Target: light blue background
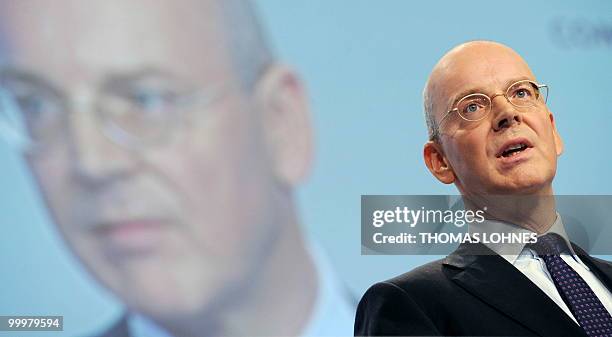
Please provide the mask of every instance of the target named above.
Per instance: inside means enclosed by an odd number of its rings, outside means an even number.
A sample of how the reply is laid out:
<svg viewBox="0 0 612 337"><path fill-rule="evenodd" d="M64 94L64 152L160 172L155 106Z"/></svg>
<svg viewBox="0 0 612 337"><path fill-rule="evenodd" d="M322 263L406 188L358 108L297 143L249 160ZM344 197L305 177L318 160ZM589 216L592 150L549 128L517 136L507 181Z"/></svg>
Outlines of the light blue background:
<svg viewBox="0 0 612 337"><path fill-rule="evenodd" d="M549 107L556 115L558 128L565 141L565 152L560 161L555 186L557 194L612 194L609 124L611 114L612 70L612 2L605 1L493 2L339 1L298 1L262 0L256 2L271 42L280 58L298 69L308 86L317 139L317 158L311 179L300 191L300 207L304 225L326 248L340 275L358 297L373 282L397 275L434 258L418 256L360 256L360 194L455 194L454 187L438 184L426 170L421 157L422 146L426 138L420 95L427 75L439 57L452 46L470 39L492 39L509 45L524 56L540 81L550 85ZM116 302L95 285L66 250L49 220L24 164L5 144L0 146L0 315L34 314L65 315L65 335L77 335L106 324L118 316L120 308ZM575 38L568 47L553 29L558 20L569 22ZM593 36L593 27L608 28Z"/></svg>

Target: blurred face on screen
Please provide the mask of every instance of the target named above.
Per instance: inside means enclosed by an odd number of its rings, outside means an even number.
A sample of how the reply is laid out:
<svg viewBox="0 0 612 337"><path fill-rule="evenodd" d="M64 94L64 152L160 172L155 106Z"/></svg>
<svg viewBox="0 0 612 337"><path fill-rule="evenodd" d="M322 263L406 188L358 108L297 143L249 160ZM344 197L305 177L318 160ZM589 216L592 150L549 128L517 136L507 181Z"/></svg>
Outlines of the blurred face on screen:
<svg viewBox="0 0 612 337"><path fill-rule="evenodd" d="M169 313L176 315L200 309L248 283L248 276L266 256L266 251L281 231L273 200L279 187L270 165L270 155L266 149L258 107L251 93L240 87L240 77L232 67L217 7L209 1L156 2L98 1L62 1L18 1L2 5L5 53L8 57L2 66L2 81L23 113L23 121L35 143L27 157L54 218L72 248L94 275L132 307L154 314Z"/></svg>
<svg viewBox="0 0 612 337"><path fill-rule="evenodd" d="M477 195L550 193L550 187L556 171L557 156L562 153L562 143L555 127L553 117L541 96L532 107L527 108L514 106L504 95L516 102L528 99L532 89L528 83L511 86L516 82L524 80L537 81L524 59L510 49L497 43L485 42L475 42L463 45L446 54L432 72L428 86L432 99L435 118L439 125L439 140L427 143L425 152L427 165L437 178L446 183L455 183L462 194L473 194ZM476 113L486 105L486 99L466 100L469 104L457 105L462 98L475 93L481 93L491 98L489 114L477 121L469 121L462 118L458 111L454 111L440 123L447 111L458 108L465 117Z"/></svg>

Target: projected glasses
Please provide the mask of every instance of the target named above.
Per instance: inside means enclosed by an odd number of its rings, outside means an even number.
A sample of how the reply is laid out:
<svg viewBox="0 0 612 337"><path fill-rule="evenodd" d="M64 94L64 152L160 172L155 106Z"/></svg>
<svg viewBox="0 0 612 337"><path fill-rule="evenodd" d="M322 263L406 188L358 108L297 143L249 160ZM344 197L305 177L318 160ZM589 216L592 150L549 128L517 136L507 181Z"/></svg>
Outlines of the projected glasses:
<svg viewBox="0 0 612 337"><path fill-rule="evenodd" d="M181 123L185 122L185 114L197 108L203 112L217 99L221 96L222 91L219 86L205 90L196 90L159 75L138 74L111 80L98 87L90 96L75 94L70 101L67 96L49 83L33 75L16 72L3 72L1 77L0 86L0 135L25 153L34 153L52 146L65 139L70 132L72 112L93 113L92 123L109 139L117 144L130 149L138 149L157 145L167 140L169 136Z"/></svg>

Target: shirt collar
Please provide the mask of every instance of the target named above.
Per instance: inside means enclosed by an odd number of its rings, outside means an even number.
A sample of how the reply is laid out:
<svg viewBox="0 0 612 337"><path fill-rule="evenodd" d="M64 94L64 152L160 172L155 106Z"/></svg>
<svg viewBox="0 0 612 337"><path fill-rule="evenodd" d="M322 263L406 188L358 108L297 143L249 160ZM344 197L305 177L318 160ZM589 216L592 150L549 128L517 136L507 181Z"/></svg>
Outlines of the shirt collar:
<svg viewBox="0 0 612 337"><path fill-rule="evenodd" d="M515 234L530 233L534 232L514 224L498 220L492 220L486 219L482 222L472 222L469 227L469 233L484 233L488 234L497 233L511 233ZM532 255L537 256L537 254L530 249L526 248L524 242L514 242L501 244L483 243L489 248L509 262L514 265L518 257L524 250L529 251ZM538 236L555 233L561 236L569 248L572 257L586 268L589 269L580 259L575 252L568 238L560 215L556 212L556 219L550 228L544 233Z"/></svg>
<svg viewBox="0 0 612 337"><path fill-rule="evenodd" d="M130 334L129 335L133 337L172 337L172 335L167 331L154 322L154 321L143 315L135 312L131 312L128 317L127 321Z"/></svg>
<svg viewBox="0 0 612 337"><path fill-rule="evenodd" d="M309 321L302 331L301 336L305 337L314 336L346 336L352 333L354 321L355 304L349 293L348 288L339 280L333 267L332 266L326 253L312 238L309 242L309 252L316 268L318 280L318 292L314 307Z"/></svg>
<svg viewBox="0 0 612 337"><path fill-rule="evenodd" d="M468 230L470 234L477 233L481 233L489 236L494 233L503 233L514 234L533 233L529 230L511 223L498 220L485 219L483 222L474 222L470 223ZM483 244L505 259L513 265L518 256L524 248L525 244L521 242L514 242L499 244L495 244L488 242L483 242ZM561 219L558 215L556 219Z"/></svg>

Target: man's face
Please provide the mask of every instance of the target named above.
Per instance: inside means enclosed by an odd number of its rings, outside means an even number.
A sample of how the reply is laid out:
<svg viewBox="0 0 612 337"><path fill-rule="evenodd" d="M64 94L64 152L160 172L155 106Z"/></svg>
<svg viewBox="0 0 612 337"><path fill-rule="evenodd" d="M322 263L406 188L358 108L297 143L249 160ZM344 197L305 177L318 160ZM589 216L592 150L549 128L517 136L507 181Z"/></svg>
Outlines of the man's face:
<svg viewBox="0 0 612 337"><path fill-rule="evenodd" d="M535 106L527 109L514 107L503 95L498 95L492 99L491 110L487 117L480 121L474 122L465 121L455 112L441 124L440 144L447 161L454 174L456 184L462 194L472 194L485 195L516 193L520 194L537 193L549 188L556 171L556 161L562 150L562 144L555 128L553 118L542 99ZM519 80L535 80L534 76L525 62L515 53L509 49L493 43L483 43L468 46L453 52L445 57L440 65L432 74L435 88L434 105L436 120L440 121L446 112L454 108L456 102L467 94L482 93L492 98L495 94L505 93L509 86ZM511 156L500 155L510 146L517 143L526 144L527 148Z"/></svg>
<svg viewBox="0 0 612 337"><path fill-rule="evenodd" d="M271 198L274 181L264 149L258 114L249 95L240 91L237 77L230 67L221 23L217 21L216 7L205 1L194 7L190 2L170 7L156 6L149 2L129 2L123 1L15 1L1 9L7 59L3 65L4 82L15 83L36 99L41 98L43 111L48 96L59 96L71 101L74 108L62 129L36 152L27 157L53 216L74 251L97 277L131 306L151 314L191 312L227 293L241 282L262 257L275 232ZM137 148L120 146L101 133L95 109L100 97L140 99L144 96L157 100L184 93L187 87L192 92L217 94L212 101L192 101L163 128L165 140ZM175 2L160 2L171 6Z"/></svg>

